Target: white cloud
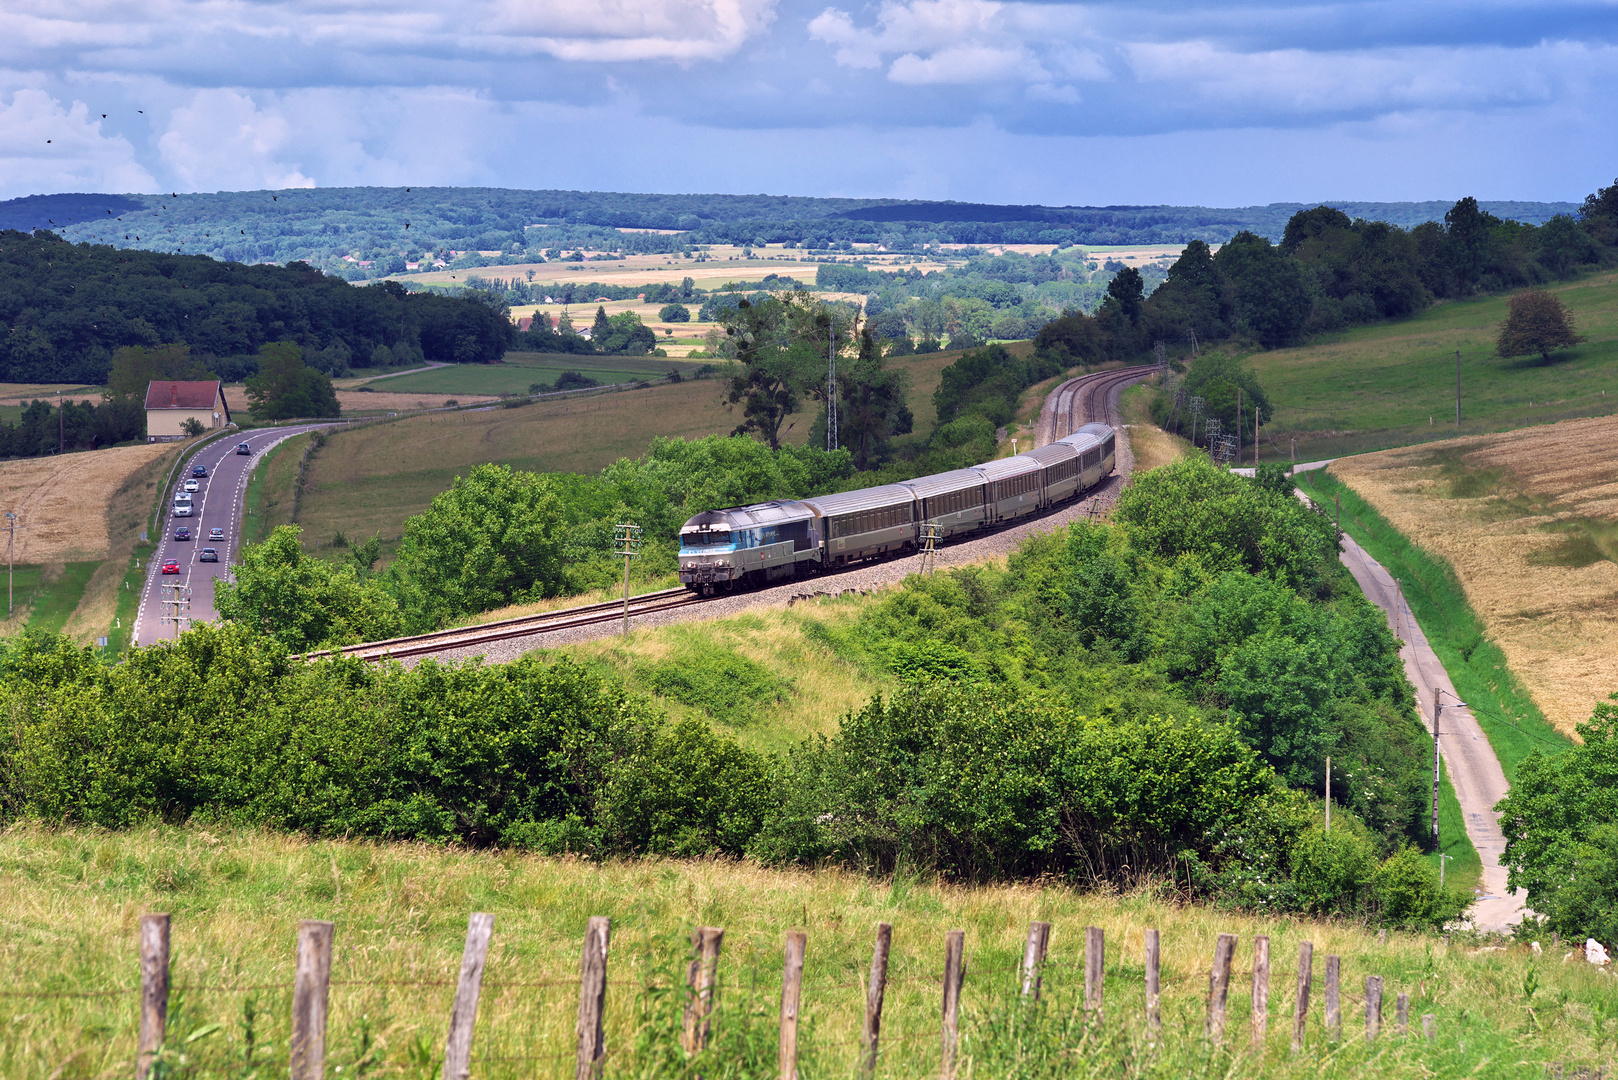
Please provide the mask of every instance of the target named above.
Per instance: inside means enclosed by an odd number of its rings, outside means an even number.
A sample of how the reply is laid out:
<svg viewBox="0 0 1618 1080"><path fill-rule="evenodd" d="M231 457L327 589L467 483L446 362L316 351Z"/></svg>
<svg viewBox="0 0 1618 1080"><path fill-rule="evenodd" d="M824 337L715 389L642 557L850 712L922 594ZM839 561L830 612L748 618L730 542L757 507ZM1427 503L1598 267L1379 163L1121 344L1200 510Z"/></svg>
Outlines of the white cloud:
<svg viewBox="0 0 1618 1080"><path fill-rule="evenodd" d="M776 0L595 0L586 4L577 0L496 0L495 11L487 26L492 32L528 36L537 49L562 60L612 62L659 60L686 62L721 59L735 53L750 39L762 33L774 19Z"/></svg>
<svg viewBox="0 0 1618 1080"><path fill-rule="evenodd" d="M945 85L1025 84L1039 100L1067 103L1078 101L1076 89L1057 85L1053 67L1069 78L1104 79L1110 75L1098 53L1069 39L1086 36L1080 11L990 0L884 0L872 28L858 27L849 13L829 7L807 24L810 37L834 46L837 63L856 68L878 68L891 55L887 76L893 82L908 86Z"/></svg>
<svg viewBox="0 0 1618 1080"><path fill-rule="evenodd" d="M104 135L100 119L92 115L84 102L64 103L40 88L23 87L12 90L9 102L0 92L0 193L23 194L40 191L84 190L141 191L155 188L155 179L136 160L133 146L124 137Z"/></svg>
<svg viewBox="0 0 1618 1080"><path fill-rule="evenodd" d="M188 103L172 111L167 131L158 139L159 156L179 180L193 190L232 190L315 187L315 180L303 174L298 165L281 160L281 153L291 140L292 127L277 109L261 109L252 97L235 90L217 89L196 91Z"/></svg>

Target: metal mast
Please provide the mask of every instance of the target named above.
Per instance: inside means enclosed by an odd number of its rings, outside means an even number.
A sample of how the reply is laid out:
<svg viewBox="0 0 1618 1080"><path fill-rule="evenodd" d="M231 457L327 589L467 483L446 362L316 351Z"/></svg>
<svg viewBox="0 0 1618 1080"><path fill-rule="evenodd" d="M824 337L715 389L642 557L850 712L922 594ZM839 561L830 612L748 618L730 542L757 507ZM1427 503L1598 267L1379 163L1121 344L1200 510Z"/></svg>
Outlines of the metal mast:
<svg viewBox="0 0 1618 1080"><path fill-rule="evenodd" d="M839 449L837 378L836 374L835 327L835 316L828 313L828 365L829 369L827 397L827 447L828 451Z"/></svg>

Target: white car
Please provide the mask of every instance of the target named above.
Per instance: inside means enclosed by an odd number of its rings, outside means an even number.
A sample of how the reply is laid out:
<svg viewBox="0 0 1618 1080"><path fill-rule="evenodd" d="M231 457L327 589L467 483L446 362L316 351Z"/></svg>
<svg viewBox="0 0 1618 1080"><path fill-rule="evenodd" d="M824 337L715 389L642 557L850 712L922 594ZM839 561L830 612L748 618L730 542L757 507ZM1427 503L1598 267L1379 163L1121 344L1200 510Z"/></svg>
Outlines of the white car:
<svg viewBox="0 0 1618 1080"><path fill-rule="evenodd" d="M187 479L183 485L184 492L198 492L200 489L199 481L195 479Z"/></svg>

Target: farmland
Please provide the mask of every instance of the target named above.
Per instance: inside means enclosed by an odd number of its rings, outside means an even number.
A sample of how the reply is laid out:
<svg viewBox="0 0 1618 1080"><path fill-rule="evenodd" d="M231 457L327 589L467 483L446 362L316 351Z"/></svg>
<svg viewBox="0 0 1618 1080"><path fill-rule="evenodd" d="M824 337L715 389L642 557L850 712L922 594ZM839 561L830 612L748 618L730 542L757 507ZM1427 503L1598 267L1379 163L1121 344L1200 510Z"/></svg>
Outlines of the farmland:
<svg viewBox="0 0 1618 1080"><path fill-rule="evenodd" d="M377 393L403 393L450 394L469 395L527 394L535 383L552 385L565 370L577 371L602 383L615 383L660 378L675 370L690 374L701 364L655 357L611 356L510 352L499 365L451 365L389 378L370 387Z"/></svg>
<svg viewBox="0 0 1618 1080"><path fill-rule="evenodd" d="M1618 546L1613 543L1618 520L1618 417L1566 421L1495 435L1459 439L1340 460L1331 469L1405 537L1451 564L1488 637L1503 653L1509 671L1520 679L1547 720L1566 735L1618 686ZM1516 720L1523 711L1504 697L1479 704Z"/></svg>
<svg viewBox="0 0 1618 1080"><path fill-rule="evenodd" d="M620 458L645 455L653 436L696 438L731 431L739 419L722 404L726 383L721 379L702 379L596 396L538 401L519 408L460 412L411 418L335 435L312 458L297 520L311 536L326 537L340 531L349 537L399 537L405 518L424 509L432 498L473 465L490 462L541 472L594 472ZM927 432L932 426L932 395L943 369L960 356L956 351L890 360L911 375L910 397L917 430ZM387 380L378 386L391 389L407 380L440 375L457 392L468 384L458 380L500 370L461 365ZM802 443L814 415L807 409L790 419L786 440ZM286 509L293 502L288 487L271 485L265 497ZM624 363L626 358L596 357L596 363ZM580 363L576 368L598 379L597 370ZM533 368L521 368L525 392ZM281 484L290 484L294 471L285 473Z"/></svg>
<svg viewBox="0 0 1618 1080"><path fill-rule="evenodd" d="M1496 335L1508 309L1506 296L1442 303L1412 318L1355 329L1308 346L1256 354L1248 358L1277 409L1261 448L1265 460L1286 460L1295 436L1300 461L1465 435L1497 431L1569 417L1606 414L1618 409L1618 274L1609 273L1549 287L1575 315L1578 329L1589 340L1543 364L1538 357L1505 360L1494 355ZM1460 351L1461 426L1455 426L1456 352Z"/></svg>

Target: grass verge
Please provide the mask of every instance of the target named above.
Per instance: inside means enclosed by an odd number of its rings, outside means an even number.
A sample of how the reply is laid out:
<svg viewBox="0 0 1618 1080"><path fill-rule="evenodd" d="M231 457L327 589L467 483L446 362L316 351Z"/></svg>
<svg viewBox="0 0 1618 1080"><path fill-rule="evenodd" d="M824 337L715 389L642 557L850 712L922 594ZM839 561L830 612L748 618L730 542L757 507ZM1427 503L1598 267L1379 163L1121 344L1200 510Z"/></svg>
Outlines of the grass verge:
<svg viewBox="0 0 1618 1080"><path fill-rule="evenodd" d="M1411 542L1345 483L1327 470L1302 473L1304 490L1324 506L1341 499L1343 529L1402 584L1406 601L1456 688L1472 710L1501 763L1508 782L1514 780L1517 766L1534 748L1553 755L1571 745L1544 718L1530 696L1511 671L1501 650L1485 636L1484 626L1466 600L1460 581L1447 561Z"/></svg>
<svg viewBox="0 0 1618 1080"><path fill-rule="evenodd" d="M103 562L93 561L65 563L58 577L34 595L33 608L27 623L27 629L53 634L61 632L83 597L90 580Z"/></svg>
<svg viewBox="0 0 1618 1080"><path fill-rule="evenodd" d="M580 941L589 915L613 919L605 1013L607 1076L774 1076L783 932L807 931L800 1028L802 1076L855 1075L874 924L894 926L877 1077L919 1078L939 1075L939 990L946 930L966 932L959 1075L991 1077L1541 1077L1611 1061L1611 976L1518 946L1495 952L1399 932L1380 940L1355 925L1249 916L1172 902L1145 891L1118 895L1027 884L964 888L904 877L877 879L831 869L783 872L723 861L586 862L422 846L320 841L243 831L153 827L113 833L14 825L0 834L0 876L8 890L8 1027L0 1046L0 1073L23 1080L75 1080L131 1073L138 1022L137 917L146 910L171 913L170 1054L185 1053L190 1077L285 1076L296 922L305 917L335 922L326 1075L436 1077L469 912L495 915L473 1049L472 1075L489 1080L572 1075ZM710 1053L689 1063L677 1048L689 932L699 924L725 928ZM1237 935L1226 1043L1218 1047L1203 1035L1210 961L1220 932ZM1030 920L1053 923L1039 1007L1019 1007L1017 969ZM1251 1049L1247 981L1255 935L1269 936L1272 959L1268 1033ZM1315 946L1314 981L1304 1054L1289 1053L1295 958L1304 940ZM1161 930L1163 1036L1151 1039L1143 1023L1143 930ZM1105 931L1105 1013L1091 1017L1083 1011L1084 926ZM1325 956L1341 956L1345 1019L1340 1040L1321 1023ZM1384 978L1384 1030L1375 1043L1364 1038L1361 989L1371 974ZM1409 993L1412 1031L1396 1029L1393 1002ZM1436 1041L1420 1037L1422 1014L1436 1017Z"/></svg>
<svg viewBox="0 0 1618 1080"><path fill-rule="evenodd" d="M290 524L298 462L309 439L309 435L301 435L286 440L269 452L255 467L246 487L243 506L243 519L239 533L245 542L261 542L278 524Z"/></svg>

